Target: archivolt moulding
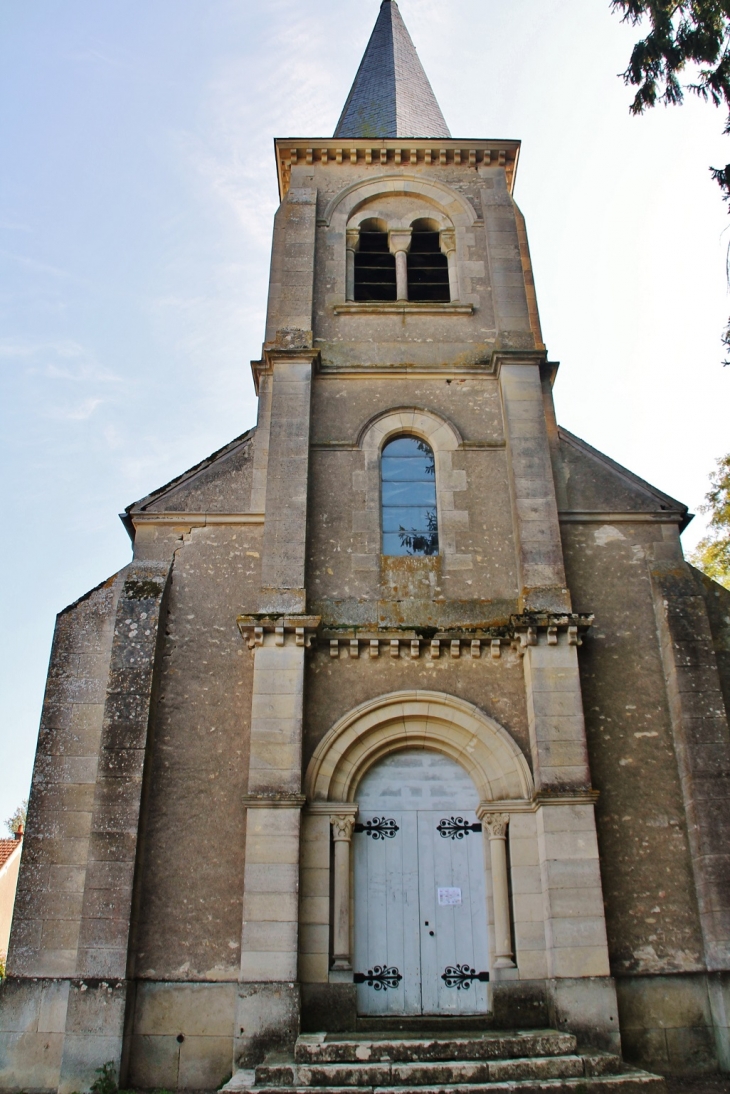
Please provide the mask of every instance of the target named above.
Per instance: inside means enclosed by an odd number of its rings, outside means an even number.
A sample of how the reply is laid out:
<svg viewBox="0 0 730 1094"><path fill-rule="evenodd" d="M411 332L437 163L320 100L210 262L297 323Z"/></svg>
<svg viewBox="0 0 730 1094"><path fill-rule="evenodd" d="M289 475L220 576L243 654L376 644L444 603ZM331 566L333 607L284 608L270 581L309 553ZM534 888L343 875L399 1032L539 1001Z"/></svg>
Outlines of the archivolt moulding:
<svg viewBox="0 0 730 1094"><path fill-rule="evenodd" d="M370 767L386 754L406 748L420 747L440 752L450 757L467 770L474 782L482 802L532 799L534 789L532 777L525 757L510 735L495 721L474 705L445 693L426 691L402 691L382 696L359 705L338 721L318 745L306 772L305 791L309 802L355 802L359 782Z"/></svg>
<svg viewBox="0 0 730 1094"><path fill-rule="evenodd" d="M447 419L431 411L422 408L405 406L393 408L380 412L367 421L360 431L357 442L359 447L367 453L378 454L384 443L392 436L403 433L412 434L420 437L430 445L434 451L454 451L462 446L462 438L456 427Z"/></svg>
<svg viewBox="0 0 730 1094"><path fill-rule="evenodd" d="M477 213L465 197L442 182L413 175L385 174L361 180L346 187L331 199L324 214L324 222L330 228L335 220L341 231L359 207L375 198L403 194L419 197L437 209L456 227L462 228L471 227L478 219Z"/></svg>
<svg viewBox="0 0 730 1094"><path fill-rule="evenodd" d="M416 214L427 210L415 210L411 207L403 217L394 217L391 207L368 203L359 208L349 219L347 225L348 230L353 229L360 229L362 223L372 219L382 222L386 230L408 230L416 219L428 219L432 221L438 231L453 229L453 224L440 210L435 208L429 202L427 218L419 218Z"/></svg>

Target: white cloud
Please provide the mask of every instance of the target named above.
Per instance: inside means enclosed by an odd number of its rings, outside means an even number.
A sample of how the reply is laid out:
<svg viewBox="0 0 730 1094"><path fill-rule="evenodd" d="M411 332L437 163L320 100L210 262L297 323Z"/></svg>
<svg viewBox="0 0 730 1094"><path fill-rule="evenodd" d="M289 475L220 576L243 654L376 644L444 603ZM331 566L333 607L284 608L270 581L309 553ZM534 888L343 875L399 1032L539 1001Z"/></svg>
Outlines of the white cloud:
<svg viewBox="0 0 730 1094"><path fill-rule="evenodd" d="M98 397L90 397L85 399L80 403L72 407L62 407L56 406L45 411L45 416L52 419L70 421L84 421L89 419L104 400Z"/></svg>

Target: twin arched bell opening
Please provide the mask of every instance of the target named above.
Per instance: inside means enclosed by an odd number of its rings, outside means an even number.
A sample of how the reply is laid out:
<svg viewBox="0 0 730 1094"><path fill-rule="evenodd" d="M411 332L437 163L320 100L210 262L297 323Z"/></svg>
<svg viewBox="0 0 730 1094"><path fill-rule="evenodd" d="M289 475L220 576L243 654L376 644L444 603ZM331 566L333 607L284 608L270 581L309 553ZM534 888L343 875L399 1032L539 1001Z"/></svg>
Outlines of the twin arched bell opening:
<svg viewBox="0 0 730 1094"><path fill-rule="evenodd" d="M384 220L373 217L362 222L357 230L348 229L348 259L353 264L348 280L348 298L358 302L391 302L404 301L428 303L447 303L453 300L449 272L449 252L446 245L451 237L440 230L438 223L427 218L418 218L407 228L390 229Z"/></svg>

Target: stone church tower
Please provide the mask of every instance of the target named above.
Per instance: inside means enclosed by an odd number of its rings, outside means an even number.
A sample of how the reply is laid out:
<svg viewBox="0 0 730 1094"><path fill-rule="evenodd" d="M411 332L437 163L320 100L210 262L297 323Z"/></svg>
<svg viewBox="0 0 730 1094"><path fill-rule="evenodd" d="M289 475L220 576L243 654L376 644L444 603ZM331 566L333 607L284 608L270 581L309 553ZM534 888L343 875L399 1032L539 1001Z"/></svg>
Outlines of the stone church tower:
<svg viewBox="0 0 730 1094"><path fill-rule="evenodd" d="M623 1059L661 1072L730 1069L730 594L684 563L679 538L688 509L556 425L552 397L556 371L543 345L524 220L513 199L519 141L452 139L394 0L385 0L334 137L276 141L281 204L275 219L265 343L252 369L260 402L257 427L125 511L135 556L126 568L59 614L35 765L8 970L0 995L0 1090L87 1091L97 1067L111 1061L124 1084L141 1088L212 1090L234 1073L234 1090L251 1079L271 1089L360 1086L411 1089L461 1082L565 1080L564 1090L662 1089L662 1080L635 1073L619 1082Z"/></svg>

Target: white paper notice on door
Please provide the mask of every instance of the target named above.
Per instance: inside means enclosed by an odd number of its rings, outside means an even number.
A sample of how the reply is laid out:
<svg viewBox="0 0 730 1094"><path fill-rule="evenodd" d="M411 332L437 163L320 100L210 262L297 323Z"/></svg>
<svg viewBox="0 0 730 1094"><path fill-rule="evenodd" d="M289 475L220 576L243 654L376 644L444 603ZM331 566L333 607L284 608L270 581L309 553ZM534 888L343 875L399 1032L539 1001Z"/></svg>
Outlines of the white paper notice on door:
<svg viewBox="0 0 730 1094"><path fill-rule="evenodd" d="M451 887L438 887L438 904L441 906L454 906L462 904L462 893L461 888Z"/></svg>

